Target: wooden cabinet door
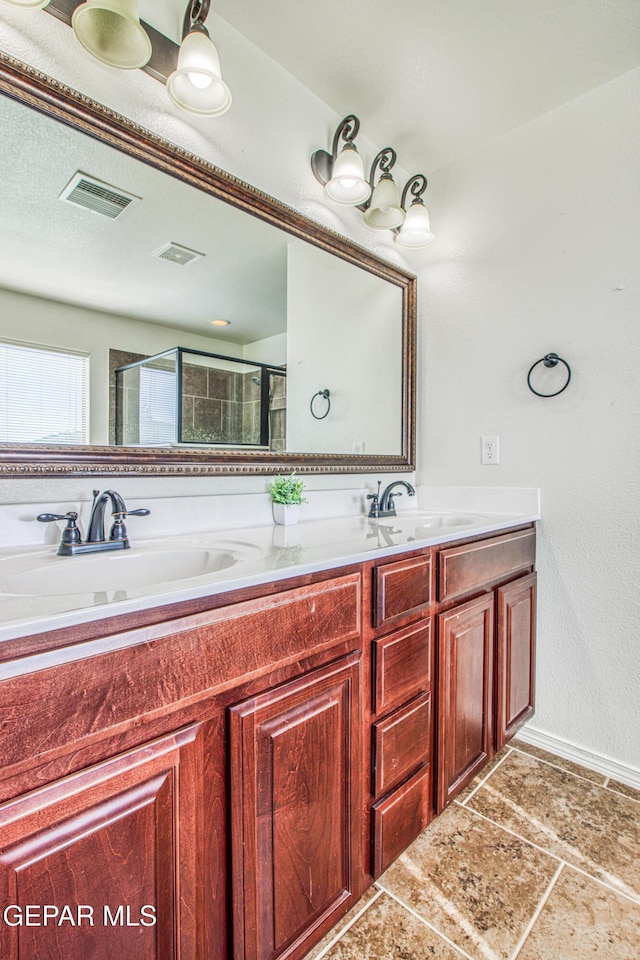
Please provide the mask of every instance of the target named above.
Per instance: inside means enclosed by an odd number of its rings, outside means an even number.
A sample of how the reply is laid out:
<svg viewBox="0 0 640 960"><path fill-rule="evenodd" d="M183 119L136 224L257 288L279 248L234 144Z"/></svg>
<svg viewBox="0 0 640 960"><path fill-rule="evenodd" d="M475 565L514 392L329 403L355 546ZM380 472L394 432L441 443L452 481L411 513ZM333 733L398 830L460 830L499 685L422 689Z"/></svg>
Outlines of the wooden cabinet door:
<svg viewBox="0 0 640 960"><path fill-rule="evenodd" d="M354 654L229 709L230 719L232 886L235 960L265 960L276 957L301 956L350 904L363 869L361 862L361 752L359 672L358 654Z"/></svg>
<svg viewBox="0 0 640 960"><path fill-rule="evenodd" d="M496 750L500 749L515 733L522 723L533 714L534 706L535 659L535 616L536 574L529 574L498 589L497 597L496 700Z"/></svg>
<svg viewBox="0 0 640 960"><path fill-rule="evenodd" d="M491 756L493 737L493 654L494 646L493 623L493 594L488 594L438 615L438 768L437 807L439 812L462 790Z"/></svg>
<svg viewBox="0 0 640 960"><path fill-rule="evenodd" d="M199 909L203 833L202 804L198 803L202 765L201 724L192 725L0 805L0 900L6 922L0 922L0 957L45 960L114 960L195 960L204 956L202 915Z"/></svg>

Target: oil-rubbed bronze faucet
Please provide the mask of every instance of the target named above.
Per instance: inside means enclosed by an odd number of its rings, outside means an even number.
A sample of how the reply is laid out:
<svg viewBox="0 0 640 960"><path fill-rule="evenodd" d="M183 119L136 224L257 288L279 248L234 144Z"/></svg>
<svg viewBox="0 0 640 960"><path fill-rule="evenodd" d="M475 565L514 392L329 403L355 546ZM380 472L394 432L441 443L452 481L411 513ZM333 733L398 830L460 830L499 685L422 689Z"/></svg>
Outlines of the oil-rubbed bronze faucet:
<svg viewBox="0 0 640 960"><path fill-rule="evenodd" d="M61 556L72 556L84 553L90 553L120 549L128 549L130 544L124 521L125 516L147 516L151 512L145 508L128 511L122 497L114 490L99 491L94 489L93 494L94 499L88 528L87 539L83 542L81 532L77 524L78 513L70 510L65 516L47 513L38 515L37 520L43 522L67 520L57 553ZM111 502L113 521L108 539L105 538L104 522L106 503Z"/></svg>
<svg viewBox="0 0 640 960"><path fill-rule="evenodd" d="M393 493L396 486L404 486L407 491L409 496L415 496L416 490L409 482L402 480L394 481L387 486L384 491L380 494L381 481L378 481L378 493L368 495L367 499L371 499L372 501L368 516L375 519L382 517L396 516L394 496L401 496L401 493Z"/></svg>

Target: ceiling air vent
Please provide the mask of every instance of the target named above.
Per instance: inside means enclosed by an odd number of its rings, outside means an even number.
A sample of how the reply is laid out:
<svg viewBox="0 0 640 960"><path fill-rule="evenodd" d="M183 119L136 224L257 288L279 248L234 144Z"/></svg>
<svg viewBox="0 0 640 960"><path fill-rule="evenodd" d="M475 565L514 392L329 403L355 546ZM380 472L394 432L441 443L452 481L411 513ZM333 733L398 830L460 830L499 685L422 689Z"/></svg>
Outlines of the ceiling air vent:
<svg viewBox="0 0 640 960"><path fill-rule="evenodd" d="M95 213L114 219L120 216L138 202L140 198L135 196L80 172L77 172L60 195L59 199L87 209Z"/></svg>
<svg viewBox="0 0 640 960"><path fill-rule="evenodd" d="M173 242L169 242L152 255L160 259L175 263L182 266L188 265L204 257L206 255Z"/></svg>

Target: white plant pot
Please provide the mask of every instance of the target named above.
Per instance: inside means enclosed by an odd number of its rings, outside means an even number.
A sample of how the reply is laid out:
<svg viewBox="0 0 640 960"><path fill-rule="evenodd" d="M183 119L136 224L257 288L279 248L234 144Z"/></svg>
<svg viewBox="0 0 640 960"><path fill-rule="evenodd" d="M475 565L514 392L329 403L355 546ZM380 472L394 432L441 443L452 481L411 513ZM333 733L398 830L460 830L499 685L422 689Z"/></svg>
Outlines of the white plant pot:
<svg viewBox="0 0 640 960"><path fill-rule="evenodd" d="M281 504L272 502L274 520L276 524L286 526L298 523L300 508L300 504Z"/></svg>

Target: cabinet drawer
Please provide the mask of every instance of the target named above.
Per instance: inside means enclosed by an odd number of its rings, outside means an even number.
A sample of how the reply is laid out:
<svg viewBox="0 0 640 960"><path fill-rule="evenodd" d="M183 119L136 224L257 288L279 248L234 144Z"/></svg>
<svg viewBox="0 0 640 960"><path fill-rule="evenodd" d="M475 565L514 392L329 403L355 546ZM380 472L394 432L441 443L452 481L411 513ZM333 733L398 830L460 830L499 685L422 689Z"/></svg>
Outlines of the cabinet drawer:
<svg viewBox="0 0 640 960"><path fill-rule="evenodd" d="M443 601L458 597L495 582L507 579L519 571L534 565L535 559L535 529L525 530L440 551L438 559L438 600Z"/></svg>
<svg viewBox="0 0 640 960"><path fill-rule="evenodd" d="M430 812L429 798L430 794L431 772L430 765L420 770L409 780L396 790L388 797L374 805L372 809L373 823L373 859L372 870L374 878L378 877L428 825Z"/></svg>
<svg viewBox="0 0 640 960"><path fill-rule="evenodd" d="M378 566L374 570L374 627L380 627L411 615L419 616L430 603L432 598L431 584L432 578L432 565L431 554L393 562Z"/></svg>
<svg viewBox="0 0 640 960"><path fill-rule="evenodd" d="M375 670L374 695L374 710L378 715L404 703L417 694L428 690L431 680L431 663L432 631L431 620L428 620L373 641Z"/></svg>
<svg viewBox="0 0 640 960"><path fill-rule="evenodd" d="M430 760L431 729L431 694L425 694L395 712L385 719L374 724L374 793L377 798L392 789L416 769Z"/></svg>

